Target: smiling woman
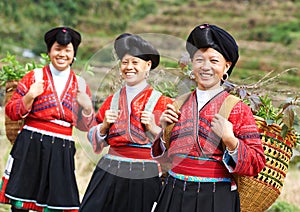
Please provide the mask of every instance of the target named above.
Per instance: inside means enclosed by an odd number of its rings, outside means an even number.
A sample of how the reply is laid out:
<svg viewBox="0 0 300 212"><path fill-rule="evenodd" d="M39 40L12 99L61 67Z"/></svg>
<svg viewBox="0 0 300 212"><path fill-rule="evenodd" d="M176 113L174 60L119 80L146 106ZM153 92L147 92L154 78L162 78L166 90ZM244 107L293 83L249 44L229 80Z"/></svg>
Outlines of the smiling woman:
<svg viewBox="0 0 300 212"><path fill-rule="evenodd" d="M196 90L183 96L185 101L180 101L181 97L164 111L161 117L161 125L164 130L160 137L155 140L152 146L152 155L157 158L165 155L172 161L166 182L158 200L155 212L163 212L172 211L176 212L195 211L199 212L222 211L228 211L237 212L241 211L239 194L233 174L248 175L255 175L263 168L265 161L262 145L251 109L241 101L229 100L231 96L222 86L232 71L239 57L238 47L233 37L227 32L218 26L207 24L203 24L195 27L187 38L186 47L192 62L192 72L197 85ZM229 109L229 118L218 113L223 108ZM171 129L167 126L173 126Z"/></svg>
<svg viewBox="0 0 300 212"><path fill-rule="evenodd" d="M125 81L127 85L132 86L136 85L140 83L146 79L149 75L149 73L151 66L151 61L145 61L137 57L134 57L128 54L125 54L121 61L121 75L123 80Z"/></svg>
<svg viewBox="0 0 300 212"><path fill-rule="evenodd" d="M153 204L158 196L161 186L161 180L159 177L159 164L151 157L150 150L153 139L160 131L159 118L168 103L173 101L169 98L164 96L159 92L153 89L147 82L148 76L152 70L158 66L160 57L158 51L147 41L136 35L126 33L117 37L114 44L114 49L120 61L120 74L126 85L106 99L100 108L96 116L98 124L90 129L88 137L96 153L101 153L105 146L110 145L108 154L101 158L96 167L82 201L80 211L85 212L94 211L95 207L99 211L130 212L150 211Z"/></svg>
<svg viewBox="0 0 300 212"><path fill-rule="evenodd" d="M74 140L72 136L72 129L75 127L82 131L87 131L94 123L94 114L91 99L91 95L89 87L84 83L85 87L79 91L79 83L78 78L71 68L78 46L81 41L81 35L76 31L67 27L59 27L49 30L45 35L45 41L51 62L42 68L29 71L19 82L16 90L7 104L5 110L7 116L12 120L24 120L24 125L18 135L8 158L7 166L4 172L1 185L0 198L0 203L7 203L12 205L12 211L26 211L33 210L37 211L50 210L54 209L60 211L77 211L79 208L79 197L74 170L74 155L76 150Z"/></svg>

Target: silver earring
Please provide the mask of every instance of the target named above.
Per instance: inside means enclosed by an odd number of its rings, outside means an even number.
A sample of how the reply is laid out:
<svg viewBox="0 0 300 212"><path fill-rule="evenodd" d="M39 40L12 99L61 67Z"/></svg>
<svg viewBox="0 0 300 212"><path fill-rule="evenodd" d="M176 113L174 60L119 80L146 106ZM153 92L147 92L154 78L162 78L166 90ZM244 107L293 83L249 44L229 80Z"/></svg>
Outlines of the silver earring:
<svg viewBox="0 0 300 212"><path fill-rule="evenodd" d="M228 80L229 76L228 73L224 73L222 77L222 81L224 82Z"/></svg>
<svg viewBox="0 0 300 212"><path fill-rule="evenodd" d="M145 78L146 80L149 76L149 71L148 71L145 76Z"/></svg>
<svg viewBox="0 0 300 212"><path fill-rule="evenodd" d="M195 79L195 76L193 72L191 71L190 70L189 77L192 81L193 80Z"/></svg>

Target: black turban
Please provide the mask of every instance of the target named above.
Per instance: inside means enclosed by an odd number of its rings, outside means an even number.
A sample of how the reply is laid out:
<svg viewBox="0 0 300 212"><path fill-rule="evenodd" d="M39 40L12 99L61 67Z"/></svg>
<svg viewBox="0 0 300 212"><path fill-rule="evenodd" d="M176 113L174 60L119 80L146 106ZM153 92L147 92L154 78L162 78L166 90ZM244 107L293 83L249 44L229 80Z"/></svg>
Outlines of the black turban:
<svg viewBox="0 0 300 212"><path fill-rule="evenodd" d="M74 58L76 55L77 49L79 45L81 42L81 34L73 29L66 27L56 27L58 28L54 28L45 33L44 38L44 40L47 46L48 52L50 52L50 50L54 42L56 41L61 45L67 45L70 43L72 43L74 48Z"/></svg>
<svg viewBox="0 0 300 212"><path fill-rule="evenodd" d="M204 24L198 26L194 28L190 34L187 39L186 45L186 49L191 57L192 58L196 51L201 48L212 48L216 50L222 54L226 60L232 62L231 66L227 73L230 75L239 57L238 49L238 45L234 39L229 33L222 29L214 25Z"/></svg>
<svg viewBox="0 0 300 212"><path fill-rule="evenodd" d="M158 65L160 61L160 56L158 51L148 42L137 35L135 35L127 33L124 33L119 36L116 39L114 44L114 48L117 55L121 61L125 54L128 54L141 59L145 61L149 61L150 60L152 62L151 69L155 69Z"/></svg>

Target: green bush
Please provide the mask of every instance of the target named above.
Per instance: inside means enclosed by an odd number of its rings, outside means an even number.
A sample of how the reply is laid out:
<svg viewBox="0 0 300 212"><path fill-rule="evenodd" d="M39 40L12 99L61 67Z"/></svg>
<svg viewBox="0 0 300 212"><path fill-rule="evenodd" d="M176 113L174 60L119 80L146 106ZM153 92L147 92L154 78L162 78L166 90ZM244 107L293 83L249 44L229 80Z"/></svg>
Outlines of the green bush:
<svg viewBox="0 0 300 212"><path fill-rule="evenodd" d="M283 201L278 201L274 203L267 211L268 212L300 212L300 208L296 206L295 206Z"/></svg>

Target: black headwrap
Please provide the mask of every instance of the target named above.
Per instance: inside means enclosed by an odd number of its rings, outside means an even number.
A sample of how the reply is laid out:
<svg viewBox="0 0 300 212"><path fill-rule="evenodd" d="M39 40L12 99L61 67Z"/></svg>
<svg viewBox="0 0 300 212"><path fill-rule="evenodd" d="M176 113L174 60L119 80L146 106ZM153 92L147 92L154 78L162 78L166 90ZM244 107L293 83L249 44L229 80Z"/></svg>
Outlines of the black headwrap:
<svg viewBox="0 0 300 212"><path fill-rule="evenodd" d="M214 25L204 24L198 26L194 28L188 37L186 44L186 48L191 58L192 58L196 51L201 48L212 48L216 50L222 54L226 60L232 62L231 66L227 73L230 75L239 57L238 49L238 45L234 39L229 33L222 29Z"/></svg>
<svg viewBox="0 0 300 212"><path fill-rule="evenodd" d="M47 46L48 52L50 52L50 50L54 42L56 41L61 45L67 45L70 43L72 43L74 48L74 57L76 56L77 50L78 47L81 42L81 34L73 29L66 27L56 27L58 28L54 28L45 33L44 38L44 40Z"/></svg>
<svg viewBox="0 0 300 212"><path fill-rule="evenodd" d="M148 42L137 35L135 35L127 33L124 33L119 36L116 39L114 44L114 48L117 55L121 61L125 54L128 54L141 59L147 61L151 60L152 64L150 69L155 69L158 65L160 61L160 56L158 51Z"/></svg>

